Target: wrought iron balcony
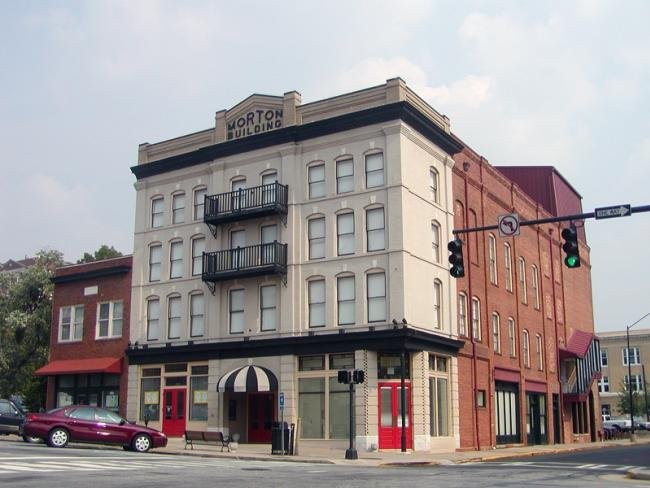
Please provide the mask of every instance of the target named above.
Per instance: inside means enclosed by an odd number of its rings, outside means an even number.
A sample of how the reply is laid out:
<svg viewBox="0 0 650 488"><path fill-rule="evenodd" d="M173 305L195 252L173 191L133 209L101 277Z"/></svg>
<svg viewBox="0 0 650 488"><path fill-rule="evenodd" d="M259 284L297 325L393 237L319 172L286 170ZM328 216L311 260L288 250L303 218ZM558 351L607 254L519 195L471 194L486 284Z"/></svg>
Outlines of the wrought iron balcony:
<svg viewBox="0 0 650 488"><path fill-rule="evenodd" d="M217 225L224 223L246 219L257 218L273 214L277 214L285 218L288 210L288 186L275 182L269 184L213 195L205 195L204 220L215 235Z"/></svg>
<svg viewBox="0 0 650 488"><path fill-rule="evenodd" d="M286 275L287 271L287 245L276 241L272 243L255 245L213 252L203 252L203 265L202 280L208 284L231 279L273 274Z"/></svg>

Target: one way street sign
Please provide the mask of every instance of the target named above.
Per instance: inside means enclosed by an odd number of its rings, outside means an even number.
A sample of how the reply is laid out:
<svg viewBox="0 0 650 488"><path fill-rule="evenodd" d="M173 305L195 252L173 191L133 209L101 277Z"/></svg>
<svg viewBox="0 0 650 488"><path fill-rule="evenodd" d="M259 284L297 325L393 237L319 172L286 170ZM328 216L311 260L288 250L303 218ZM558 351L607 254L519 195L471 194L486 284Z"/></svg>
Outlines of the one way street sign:
<svg viewBox="0 0 650 488"><path fill-rule="evenodd" d="M619 217L631 215L631 204L625 204L609 207L599 208L595 209L594 213L596 219L602 219Z"/></svg>

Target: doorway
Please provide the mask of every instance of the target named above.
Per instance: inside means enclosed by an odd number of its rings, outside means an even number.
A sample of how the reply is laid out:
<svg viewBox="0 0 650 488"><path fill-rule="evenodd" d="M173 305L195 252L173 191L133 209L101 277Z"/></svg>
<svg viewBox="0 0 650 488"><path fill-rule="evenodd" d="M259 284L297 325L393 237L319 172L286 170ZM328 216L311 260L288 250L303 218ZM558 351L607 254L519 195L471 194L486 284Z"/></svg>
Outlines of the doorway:
<svg viewBox="0 0 650 488"><path fill-rule="evenodd" d="M528 393L526 396L527 400L527 445L547 444L546 421L546 396L541 394Z"/></svg>
<svg viewBox="0 0 650 488"><path fill-rule="evenodd" d="M183 435L185 431L186 421L186 388L181 389L167 389L163 390L163 412L162 429L165 434L170 437L179 437Z"/></svg>
<svg viewBox="0 0 650 488"><path fill-rule="evenodd" d="M402 425L402 416L401 387L400 383L384 383L380 382L378 385L379 397L379 449L401 449ZM404 414L405 414L405 422L404 427L406 438L406 449L412 449L412 434L411 391L410 384L405 384L406 402Z"/></svg>
<svg viewBox="0 0 650 488"><path fill-rule="evenodd" d="M274 395L271 393L250 393L248 396L248 443L266 443L271 442L271 430L275 413L275 408Z"/></svg>

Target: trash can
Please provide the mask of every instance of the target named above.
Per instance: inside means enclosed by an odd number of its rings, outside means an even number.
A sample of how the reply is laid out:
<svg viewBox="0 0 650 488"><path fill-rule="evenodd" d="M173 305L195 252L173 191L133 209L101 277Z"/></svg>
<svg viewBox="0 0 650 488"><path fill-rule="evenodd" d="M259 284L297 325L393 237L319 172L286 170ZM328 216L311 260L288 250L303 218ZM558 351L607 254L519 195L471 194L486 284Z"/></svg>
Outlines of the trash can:
<svg viewBox="0 0 650 488"><path fill-rule="evenodd" d="M286 455L290 454L289 435L289 428L287 422L279 423L281 422L274 422L272 428L272 454L282 454L283 449L284 447L284 454ZM284 443L282 446L282 437L284 437ZM282 429L281 424L284 424Z"/></svg>

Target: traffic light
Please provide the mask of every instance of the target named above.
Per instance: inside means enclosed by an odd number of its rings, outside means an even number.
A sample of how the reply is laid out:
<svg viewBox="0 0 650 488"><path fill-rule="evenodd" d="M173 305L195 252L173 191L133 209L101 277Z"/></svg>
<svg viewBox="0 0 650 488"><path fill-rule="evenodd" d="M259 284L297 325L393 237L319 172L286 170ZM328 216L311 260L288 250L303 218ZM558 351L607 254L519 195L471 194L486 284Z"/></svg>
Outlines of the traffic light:
<svg viewBox="0 0 650 488"><path fill-rule="evenodd" d="M354 370L353 373L353 381L356 385L357 384L363 383L365 378L365 374L363 370Z"/></svg>
<svg viewBox="0 0 650 488"><path fill-rule="evenodd" d="M448 249L451 253L448 258L451 265L450 272L451 276L455 278L459 278L464 277L465 273L464 272L463 253L462 248L462 242L458 237L454 240L449 242Z"/></svg>
<svg viewBox="0 0 650 488"><path fill-rule="evenodd" d="M581 263L580 259L577 230L575 226L571 226L562 230L561 235L565 241L562 247L566 255L564 262L568 268L575 268L580 267Z"/></svg>
<svg viewBox="0 0 650 488"><path fill-rule="evenodd" d="M347 370L339 370L338 373L338 381L339 383L348 384L351 382L351 372Z"/></svg>

